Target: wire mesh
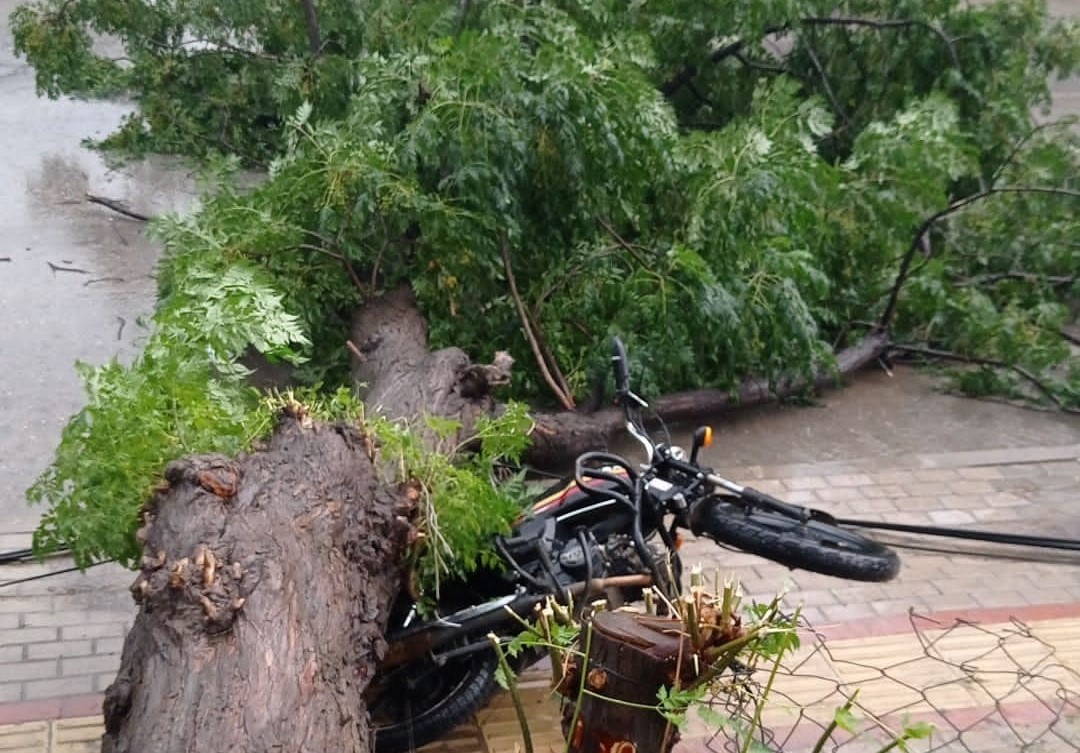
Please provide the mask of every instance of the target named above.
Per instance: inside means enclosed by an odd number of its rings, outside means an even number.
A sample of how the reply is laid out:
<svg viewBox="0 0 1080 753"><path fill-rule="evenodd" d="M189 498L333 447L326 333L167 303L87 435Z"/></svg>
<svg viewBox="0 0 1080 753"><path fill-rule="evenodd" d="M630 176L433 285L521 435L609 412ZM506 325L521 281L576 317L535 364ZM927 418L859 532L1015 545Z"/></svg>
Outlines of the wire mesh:
<svg viewBox="0 0 1080 753"><path fill-rule="evenodd" d="M856 753L883 751L996 753L1080 751L1080 633L1075 626L1052 622L1027 624L1019 620L987 626L958 619L945 624L912 611L910 633L831 641L825 633L803 624L800 648L783 659L775 673L765 664L743 672L716 690L710 706L724 722L722 728L706 733L706 748L717 753L737 751L838 751ZM836 712L854 697L850 715ZM1067 661L1058 647L1069 647ZM752 728L750 747L745 739Z"/></svg>

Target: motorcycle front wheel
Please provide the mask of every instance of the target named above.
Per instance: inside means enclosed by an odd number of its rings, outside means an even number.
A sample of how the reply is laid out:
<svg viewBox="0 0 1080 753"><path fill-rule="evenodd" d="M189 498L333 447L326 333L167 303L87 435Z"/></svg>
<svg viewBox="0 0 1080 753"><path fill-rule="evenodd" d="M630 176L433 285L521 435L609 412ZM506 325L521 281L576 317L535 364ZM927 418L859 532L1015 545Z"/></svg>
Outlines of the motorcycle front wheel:
<svg viewBox="0 0 1080 753"><path fill-rule="evenodd" d="M856 581L881 582L893 579L900 570L900 560L894 551L870 538L819 520L800 521L773 511L749 506L739 498L721 495L713 498L694 525L695 534L705 534L716 541L779 563L793 569L801 569Z"/></svg>
<svg viewBox="0 0 1080 753"><path fill-rule="evenodd" d="M406 753L444 736L464 721L490 698L496 687L497 658L493 650L484 649L447 660L442 666L426 659L395 670L393 674L375 683L375 693L368 705L375 742L374 753Z"/></svg>

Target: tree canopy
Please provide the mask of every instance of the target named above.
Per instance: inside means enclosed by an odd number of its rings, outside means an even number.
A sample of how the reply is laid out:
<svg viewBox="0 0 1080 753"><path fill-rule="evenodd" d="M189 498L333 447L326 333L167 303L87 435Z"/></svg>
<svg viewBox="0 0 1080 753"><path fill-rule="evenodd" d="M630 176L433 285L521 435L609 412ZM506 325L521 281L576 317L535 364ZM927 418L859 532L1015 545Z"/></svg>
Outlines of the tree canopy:
<svg viewBox="0 0 1080 753"><path fill-rule="evenodd" d="M904 349L961 363L956 384L975 394L1002 394L1068 409L1080 408L1080 365L1072 347L1080 281L1080 140L1068 124L1044 123L1050 76L1071 74L1080 62L1078 27L1047 20L1044 1L1026 0L970 7L959 0L789 0L617 2L613 0L348 0L165 2L139 0L40 0L13 14L16 49L32 63L44 95L131 96L136 110L102 146L130 153L166 151L205 159L219 180L199 211L154 222L166 250L159 277L160 297L146 351L130 366L84 367L89 404L68 426L57 458L30 493L50 505L37 542L74 545L82 563L106 554L131 561L138 508L167 460L192 452L240 449L265 432L267 417L238 364L249 347L296 363L298 378L326 396L347 385L350 312L388 288L410 285L428 322L433 346L458 345L476 357L507 348L519 364L512 397L570 408L587 394L606 353L601 343L616 331L629 341L641 392L649 394L701 387L732 389L750 375L777 380L827 367L835 348L883 325ZM228 175L243 165L267 170L255 188L240 188Z"/></svg>

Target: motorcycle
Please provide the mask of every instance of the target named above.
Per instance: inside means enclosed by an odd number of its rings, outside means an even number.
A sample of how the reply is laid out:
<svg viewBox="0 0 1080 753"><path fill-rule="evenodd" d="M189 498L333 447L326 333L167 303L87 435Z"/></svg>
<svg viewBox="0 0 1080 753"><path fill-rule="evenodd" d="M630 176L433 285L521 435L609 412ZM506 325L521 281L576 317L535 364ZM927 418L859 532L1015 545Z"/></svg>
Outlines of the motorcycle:
<svg viewBox="0 0 1080 753"><path fill-rule="evenodd" d="M672 602L679 595L682 568L678 553L683 529L787 566L854 580L880 582L895 578L901 562L892 550L869 538L836 525L826 512L789 503L722 477L700 463L699 452L711 444L712 428L700 427L694 433L690 452L666 442L653 442L642 419L648 404L630 389L627 354L621 339L612 339L612 358L617 402L625 411L627 432L643 446L647 462L637 468L625 458L606 452L587 452L576 459L573 475L542 491L531 503L508 535L495 538L494 545L506 569L480 571L464 581L443 586L436 615L424 618L411 598L404 594L393 607L387 637L389 648L366 695L378 753L401 753L421 746L448 733L487 701L496 688L497 657L488 637L491 632L508 642L538 605L551 597L566 605L604 599L613 607L638 600L646 588L655 588ZM542 657L534 653L519 658L517 669Z"/></svg>

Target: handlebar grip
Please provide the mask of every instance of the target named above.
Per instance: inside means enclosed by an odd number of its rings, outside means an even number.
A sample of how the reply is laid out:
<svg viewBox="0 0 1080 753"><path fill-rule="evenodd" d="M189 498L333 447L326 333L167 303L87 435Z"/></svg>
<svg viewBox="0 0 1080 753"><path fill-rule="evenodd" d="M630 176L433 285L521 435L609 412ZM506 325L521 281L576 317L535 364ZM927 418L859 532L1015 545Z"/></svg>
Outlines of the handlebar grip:
<svg viewBox="0 0 1080 753"><path fill-rule="evenodd" d="M621 394L629 391L629 370L627 354L625 347L620 338L616 336L612 340L612 361L617 392Z"/></svg>

